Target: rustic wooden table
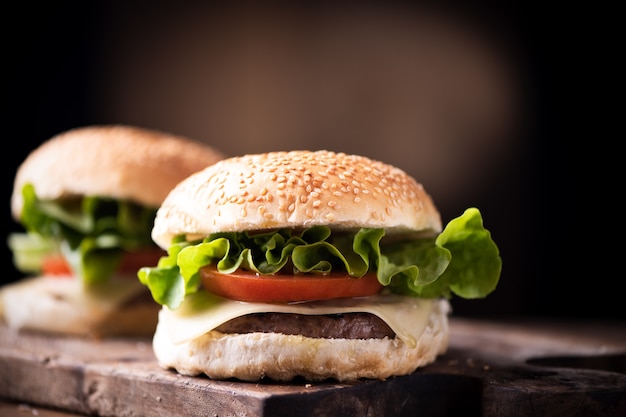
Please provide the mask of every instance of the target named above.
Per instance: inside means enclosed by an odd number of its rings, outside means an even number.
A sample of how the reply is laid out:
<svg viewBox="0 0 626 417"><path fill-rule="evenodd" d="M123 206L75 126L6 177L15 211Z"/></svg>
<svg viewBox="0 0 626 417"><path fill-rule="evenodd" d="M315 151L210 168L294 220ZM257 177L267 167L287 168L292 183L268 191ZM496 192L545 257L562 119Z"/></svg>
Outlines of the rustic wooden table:
<svg viewBox="0 0 626 417"><path fill-rule="evenodd" d="M77 415L124 416L306 416L389 416L422 415L505 416L519 415L566 416L626 416L626 322L520 320L486 321L451 317L451 349L434 363L407 376L380 381L360 381L348 384L331 382L309 384L300 380L290 384L213 381L203 377L186 377L157 367L149 340L137 339L90 340L25 333L16 333L0 325L0 409L0 416L38 415L51 417Z"/></svg>

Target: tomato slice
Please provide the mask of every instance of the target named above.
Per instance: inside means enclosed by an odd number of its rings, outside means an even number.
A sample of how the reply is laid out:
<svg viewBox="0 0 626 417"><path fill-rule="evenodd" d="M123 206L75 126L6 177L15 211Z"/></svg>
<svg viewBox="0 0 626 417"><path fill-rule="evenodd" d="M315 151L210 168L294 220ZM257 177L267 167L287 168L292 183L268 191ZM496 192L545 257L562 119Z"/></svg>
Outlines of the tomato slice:
<svg viewBox="0 0 626 417"><path fill-rule="evenodd" d="M127 253L121 259L118 271L122 273L128 273L133 274L137 272L141 267L145 266L156 265L159 259L167 253L159 248L149 248ZM72 276L73 272L70 266L63 256L59 255L50 255L43 260L42 269L42 274L50 276Z"/></svg>
<svg viewBox="0 0 626 417"><path fill-rule="evenodd" d="M268 275L259 275L253 272L238 270L231 274L223 274L219 272L211 265L200 269L200 274L203 287L210 292L226 298L242 301L253 302L294 302L320 300L349 297L370 296L378 293L384 288L379 282L375 273L369 273L362 277L357 278L341 273L332 273L327 275L305 274L298 276L284 274Z"/></svg>
<svg viewBox="0 0 626 417"><path fill-rule="evenodd" d="M42 273L47 276L63 276L72 277L72 271L69 265L66 261L65 258L60 255L51 255L44 258L42 266Z"/></svg>

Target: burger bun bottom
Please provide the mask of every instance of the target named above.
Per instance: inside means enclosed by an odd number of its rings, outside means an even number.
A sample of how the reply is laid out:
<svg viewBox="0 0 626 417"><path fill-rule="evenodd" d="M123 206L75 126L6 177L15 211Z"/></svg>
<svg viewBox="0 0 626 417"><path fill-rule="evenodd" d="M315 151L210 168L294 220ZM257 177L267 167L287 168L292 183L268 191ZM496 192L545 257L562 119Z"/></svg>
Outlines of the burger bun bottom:
<svg viewBox="0 0 626 417"><path fill-rule="evenodd" d="M213 379L237 379L245 381L258 381L265 378L285 382L301 377L308 381L320 381L332 378L341 382L352 381L362 378L383 380L392 376L406 375L432 362L447 350L449 339L448 316L450 309L448 301L443 299L433 304L427 327L413 349L398 339L327 339L272 333L225 334L217 331L211 331L193 340L175 345L169 340L165 326L159 322L153 338L153 350L161 367L174 369L181 374L191 376L203 374Z"/></svg>
<svg viewBox="0 0 626 417"><path fill-rule="evenodd" d="M85 291L76 278L69 276L59 277L40 276L27 278L0 288L0 317L8 327L19 331L28 330L57 334L93 337L124 336L152 337L155 331L160 306L152 300L145 287L134 289L136 278L132 282L128 277L118 278L107 284L106 290L101 293ZM124 292L116 291L121 288L126 288Z"/></svg>

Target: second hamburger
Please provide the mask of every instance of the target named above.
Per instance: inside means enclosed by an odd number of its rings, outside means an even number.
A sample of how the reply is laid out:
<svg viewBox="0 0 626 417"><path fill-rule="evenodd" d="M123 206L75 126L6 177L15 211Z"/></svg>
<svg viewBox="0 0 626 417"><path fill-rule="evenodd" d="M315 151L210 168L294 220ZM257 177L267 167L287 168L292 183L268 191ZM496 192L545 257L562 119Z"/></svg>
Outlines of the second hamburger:
<svg viewBox="0 0 626 417"><path fill-rule="evenodd" d="M178 135L128 125L95 125L75 128L55 135L33 150L20 165L15 175L11 200L12 216L25 230L9 235L8 241L16 268L26 276L0 288L0 319L13 329L98 337L117 335L151 336L156 325L158 308L151 300L149 292L135 279L138 268L148 262L156 262L165 252L152 242L150 235L156 211L171 188L187 176L223 158L223 154L215 148Z"/></svg>

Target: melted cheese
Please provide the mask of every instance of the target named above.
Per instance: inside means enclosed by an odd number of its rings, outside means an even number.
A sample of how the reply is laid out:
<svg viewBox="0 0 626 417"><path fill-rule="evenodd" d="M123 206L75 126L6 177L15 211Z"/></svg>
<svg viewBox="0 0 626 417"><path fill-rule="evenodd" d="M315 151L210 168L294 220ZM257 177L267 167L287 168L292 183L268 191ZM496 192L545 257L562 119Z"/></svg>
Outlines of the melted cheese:
<svg viewBox="0 0 626 417"><path fill-rule="evenodd" d="M360 312L373 314L384 320L400 339L410 347L414 347L427 325L433 304L432 300L388 294L358 298L351 298L291 304L276 304L241 302L230 300L213 295L204 290L187 297L181 307L175 310L171 310L164 306L160 313L159 321L167 330L169 337L174 344L180 344L196 338L237 317L249 314L274 312L313 315L321 315Z"/></svg>

